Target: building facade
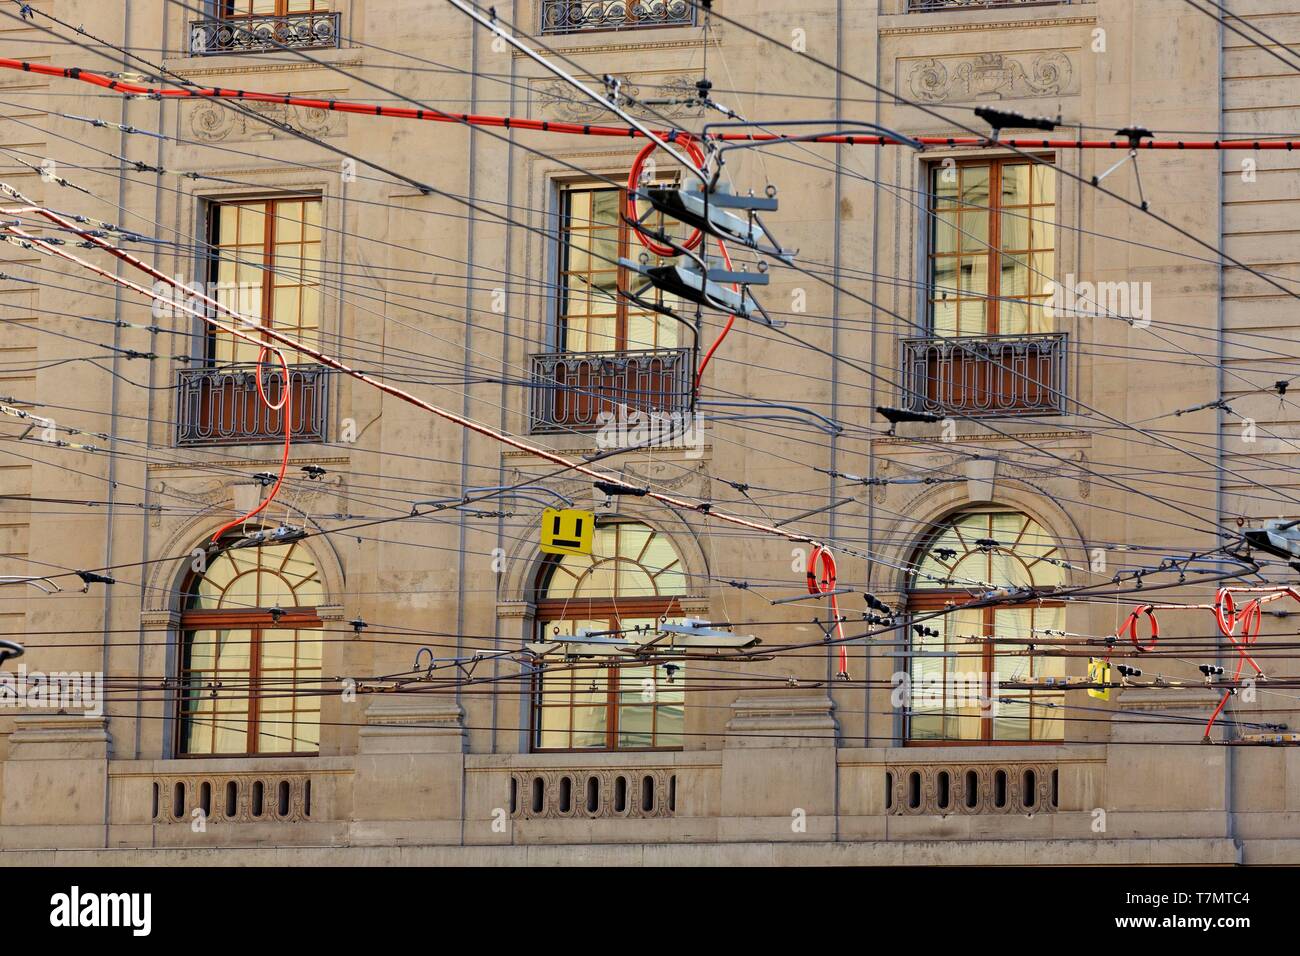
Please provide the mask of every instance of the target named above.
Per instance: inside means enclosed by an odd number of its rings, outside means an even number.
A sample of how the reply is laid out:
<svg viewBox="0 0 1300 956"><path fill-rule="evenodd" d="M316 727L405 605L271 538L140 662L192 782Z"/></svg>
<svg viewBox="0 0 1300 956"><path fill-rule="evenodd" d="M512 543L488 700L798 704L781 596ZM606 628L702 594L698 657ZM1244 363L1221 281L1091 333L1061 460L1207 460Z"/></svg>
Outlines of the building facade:
<svg viewBox="0 0 1300 956"><path fill-rule="evenodd" d="M1219 696L1196 671L1229 653L1213 643L1139 665L1183 686L1128 686L1104 701L1048 683L1086 674L1089 652L1029 653L1034 634L1113 635L1139 597L1009 603L930 616L969 599L972 583L1074 589L1192 552L1214 551L1243 525L1294 511L1293 418L1273 383L1292 374L1295 313L1285 293L1091 185L1123 151L801 144L729 151L725 168L738 191L774 189L780 207L763 220L797 258L752 292L782 328L739 319L692 394L701 346L619 259L660 263L625 220L627 175L644 141L370 116L284 104L133 96L19 70L0 72L4 180L40 205L89 219L160 273L231 295L240 311L463 418L575 459L607 451L619 406L677 413L686 433L593 464L627 482L705 505L688 509L594 489L591 479L290 354L291 444L285 478L271 506L206 549L214 533L264 500L281 464L281 419L259 402L259 347L22 244L3 246L0 403L34 417L2 419L0 576L49 578L0 586L1 635L26 646L3 670L104 675L102 712L66 706L0 709L0 859L17 862L1206 863L1300 862L1300 764L1287 749L1201 743ZM1131 125L1188 137L1279 134L1300 125L1300 85L1262 50L1182 3L900 0L779 4L716 0L714 17L690 3L518 0L496 8L506 32L599 89L613 75L633 117L693 130L728 117L699 105L696 81L743 119L879 125L907 136L964 136L977 105L1061 118L1063 138L1104 139ZM615 126L625 123L445 1L300 0L102 4L52 0L0 25L0 56L51 65L307 98ZM1149 210L1283 282L1297 279L1292 152L1145 151L1102 182ZM548 638L693 617L763 641L745 660L527 662L524 646ZM720 523L711 510L801 529L835 549L848 644L847 682L825 631L827 601L804 600L809 545ZM557 502L597 514L592 556L542 554L538 516ZM1300 40L1300 18L1280 0L1240 0L1234 11L1285 40ZM1287 720L1285 691L1231 704L1234 729ZM999 693L996 713L960 697L952 676L1023 684ZM1162 618L1165 644L1210 635L1209 617ZM1161 599L1209 602L1215 587L1193 578ZM661 150L646 179L673 184L685 175ZM149 287L137 271L68 242L69 250ZM878 406L926 413L937 421L883 422ZM250 547L248 536L285 526L310 532ZM867 593L904 627L868 624ZM1268 615L1260 642L1286 640L1287 619ZM900 707L899 686L940 688ZM707 347L723 324L707 313L699 339ZM269 365L260 374L282 398L285 376Z"/></svg>

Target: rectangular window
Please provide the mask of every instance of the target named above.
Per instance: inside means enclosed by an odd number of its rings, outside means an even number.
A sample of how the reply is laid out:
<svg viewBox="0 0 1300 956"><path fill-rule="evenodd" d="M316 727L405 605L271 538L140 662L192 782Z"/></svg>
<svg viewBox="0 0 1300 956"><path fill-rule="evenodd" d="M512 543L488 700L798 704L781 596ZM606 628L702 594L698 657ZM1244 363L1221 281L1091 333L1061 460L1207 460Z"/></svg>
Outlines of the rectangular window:
<svg viewBox="0 0 1300 956"><path fill-rule="evenodd" d="M315 348L320 344L322 266L321 261L321 201L317 197L213 202L210 213L211 281L216 282L216 299L253 320L287 334ZM213 329L208 336L207 359L215 364L250 363L257 361L259 346Z"/></svg>
<svg viewBox="0 0 1300 956"><path fill-rule="evenodd" d="M613 666L581 660L573 665L559 664L540 674L534 701L534 750L680 749L684 740L685 663L675 662L670 682L666 664L627 664ZM549 620L540 625L547 634L574 634L578 629L605 630L653 625L656 618L605 618L592 620Z"/></svg>
<svg viewBox="0 0 1300 956"><path fill-rule="evenodd" d="M1055 269L1055 168L1050 164L1017 157L994 160L983 159L931 166L929 260L929 318L934 336L1022 335L1054 331L1043 310Z"/></svg>
<svg viewBox="0 0 1300 956"><path fill-rule="evenodd" d="M306 13L330 10L330 0L218 0L217 8L221 16L227 18L262 16L282 16L297 13Z"/></svg>
<svg viewBox="0 0 1300 956"><path fill-rule="evenodd" d="M561 190L561 239L557 343L560 350L570 352L644 351L675 348L686 343L679 321L636 305L620 293L631 290L657 305L677 306L677 300L652 288L641 291L637 275L618 265L619 258L635 259L647 252L620 215L627 194L622 188L573 186ZM665 232L665 218L656 211L646 221L647 228ZM650 254L649 265L658 265L666 261Z"/></svg>

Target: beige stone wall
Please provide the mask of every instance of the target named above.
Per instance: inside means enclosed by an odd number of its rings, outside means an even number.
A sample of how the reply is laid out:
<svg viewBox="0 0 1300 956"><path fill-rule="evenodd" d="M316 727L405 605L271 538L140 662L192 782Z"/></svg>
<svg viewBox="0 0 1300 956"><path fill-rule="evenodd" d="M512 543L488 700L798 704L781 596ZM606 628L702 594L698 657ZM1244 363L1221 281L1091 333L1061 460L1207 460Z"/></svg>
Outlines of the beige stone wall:
<svg viewBox="0 0 1300 956"><path fill-rule="evenodd" d="M1 472L0 575L122 565L116 585L47 596L32 589L0 588L0 631L25 634L29 668L101 670L121 679L104 721L0 712L0 846L14 862L717 863L1295 862L1290 751L1199 747L1200 725L1108 724L1107 709L1207 717L1214 696L1122 693L1115 704L1069 711L1065 746L902 747L887 685L897 660L853 646L850 669L875 689L834 685L832 657L814 650L744 665L756 688L691 691L682 753L529 755L525 685L513 661L481 661L483 684L414 695L325 696L320 758L175 759L173 709L157 687L176 670L177 594L189 553L246 498L251 475L278 462L275 446L175 448L175 376L194 352L189 321L153 325L148 305L5 244L0 269L49 283L0 282L0 395L79 431L115 435L117 456L5 441ZM659 449L612 460L625 477L731 508L747 506L728 481L791 491L776 502L791 515L851 494L857 501L806 526L880 559L840 558L840 578L896 602L920 529L963 505L990 501L1024 510L1055 534L1079 570L1095 549L1126 542L1166 555L1209 547L1214 527L1276 514L1280 499L1245 482L1215 479L1215 458L1268 485L1285 473L1294 423L1272 395L1244 395L1275 377L1231 364L1259 359L1235 332L1276 335L1278 379L1289 374L1291 307L1175 233L1062 175L1058 195L1057 278L1150 282L1155 325L1145 331L1108 318L1067 320L1071 414L1041 421L958 422L956 446L938 444L933 426L904 425L885 439L874 406L898 403L898 341L923 320L919 157L905 149L816 148L737 153L727 168L739 184L778 186L781 209L768 222L806 270L840 274L840 293L806 273L775 268L761 298L801 340L853 362L839 365L754 324L740 324L709 371L719 397L779 396L852 426L832 442L815 429L717 422L700 457ZM439 191L429 194L366 166L344 182L338 155L204 102L116 101L77 84L5 73L0 101L0 144L22 158L52 156L93 198L4 165L4 179L37 200L185 244L196 241L202 200L290 188L323 194L326 260L339 268L324 299L324 348L367 370L385 369L422 398L514 435L528 430L526 380L530 354L548 350L552 300L534 281L553 281L556 184L582 170L623 177L639 144L257 108ZM1068 134L1103 135L1134 122L1163 130L1294 129L1295 84L1189 7L1112 1L906 14L904 2L779 4L730 0L718 9L842 67L845 78L719 22L706 48L717 100L767 122L834 113L920 135L957 134L976 103L1066 118ZM327 589L325 675L372 677L409 671L421 643L443 658L516 644L532 633L533 515L484 520L449 511L309 540ZM168 56L165 65L198 83L368 101L393 100L358 76L447 110L612 122L596 105L572 102L545 70L506 50L443 2L339 0L344 47L312 54L348 73L281 56ZM414 502L545 474L552 466L335 375L326 443L295 445L283 499L331 527L404 514ZM1168 151L1141 155L1142 183L1153 210L1226 250L1289 277L1294 269L1289 153L1260 153L1257 182L1242 183L1238 155ZM693 575L688 609L718 621L793 621L796 614L726 580L801 583L788 542L748 535L640 498L618 508L670 534ZM629 85L694 81L706 54L700 30L669 29L548 37L590 79L617 72ZM183 47L188 28L179 8L57 0L43 7L101 37L146 49ZM1261 428L1253 451L1233 446L1237 420L1200 411L1157 438L1113 427L1218 399L1219 326L1228 330L1224 395ZM0 24L0 54L97 69L122 69L90 51L46 43L38 26ZM971 453L998 459L994 482L858 487L811 468L898 478L931 468L966 477ZM1080 602L1069 610L1070 631L1105 634L1128 605ZM193 254L167 244L133 248L166 273L193 276ZM1059 153L1060 169L1087 179L1112 165L1114 152ZM1280 0L1253 0L1262 26L1295 40L1296 19ZM174 137L171 143L92 127L55 113L101 116ZM761 627L766 645L817 641L815 626ZM937 116L888 104L852 76L927 102ZM109 152L168 170L163 175L102 173ZM591 484L562 474L548 484L590 505ZM592 451L589 434L541 439L566 454ZM520 1L506 15L533 33L539 4ZM1209 633L1205 621L1168 621L1169 636ZM1134 197L1132 170L1120 169L1104 185ZM1190 665L1164 658L1149 668L1187 679ZM101 349L103 343L159 355L148 362ZM321 484L298 478L307 463L328 469ZM17 372L93 352L102 369L82 361ZM113 505L39 504L26 495ZM194 808L208 807L206 831L192 830ZM371 625L360 638L344 623L359 616ZM973 151L936 148L926 162ZM959 805L937 805L941 785Z"/></svg>

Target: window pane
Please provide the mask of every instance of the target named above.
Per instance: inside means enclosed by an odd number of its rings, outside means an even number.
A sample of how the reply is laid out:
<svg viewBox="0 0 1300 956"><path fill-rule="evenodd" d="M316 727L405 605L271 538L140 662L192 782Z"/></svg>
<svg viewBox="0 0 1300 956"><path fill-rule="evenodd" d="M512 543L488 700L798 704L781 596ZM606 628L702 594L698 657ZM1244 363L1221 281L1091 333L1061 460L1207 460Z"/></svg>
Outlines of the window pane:
<svg viewBox="0 0 1300 956"><path fill-rule="evenodd" d="M983 252L988 251L988 213L983 211L976 212L965 212L961 214L959 227L961 231L959 244L962 251Z"/></svg>
<svg viewBox="0 0 1300 956"><path fill-rule="evenodd" d="M1035 295L1045 295L1048 283L1054 281L1054 255L1051 251L1044 253L1032 253L1029 258L1030 263L1032 287Z"/></svg>
<svg viewBox="0 0 1300 956"><path fill-rule="evenodd" d="M1035 330L1030 328L1029 307L1024 301L1005 300L999 303L999 334L1008 335L1023 335Z"/></svg>
<svg viewBox="0 0 1300 956"><path fill-rule="evenodd" d="M628 315L627 325L626 348L630 350L653 349L656 345L656 332L659 326L657 316L642 313Z"/></svg>
<svg viewBox="0 0 1300 956"><path fill-rule="evenodd" d="M667 568L678 561L678 556L671 544L666 538L660 535L655 535L648 543L640 560L650 573Z"/></svg>
<svg viewBox="0 0 1300 956"><path fill-rule="evenodd" d="M955 252L957 248L957 216L953 213L937 213L934 218L934 227L933 250L934 254L942 254Z"/></svg>
<svg viewBox="0 0 1300 956"><path fill-rule="evenodd" d="M1009 210L1001 214L1000 224L1001 232L1001 243L1004 250L1022 251L1029 249L1029 225L1028 210Z"/></svg>
<svg viewBox="0 0 1300 956"><path fill-rule="evenodd" d="M612 226L616 228L620 221L618 211L619 189L597 189L592 195L592 217L596 225Z"/></svg>
<svg viewBox="0 0 1300 956"><path fill-rule="evenodd" d="M936 303L934 307L934 333L938 336L956 335L957 331L957 304L954 300Z"/></svg>
<svg viewBox="0 0 1300 956"><path fill-rule="evenodd" d="M242 204L237 207L238 211L238 230L235 241L242 245L250 245L261 246L264 241L266 224L263 204ZM228 241L224 235L222 241Z"/></svg>
<svg viewBox="0 0 1300 956"><path fill-rule="evenodd" d="M545 691L540 695L539 705L540 715L540 729L538 746L545 749L567 749L569 745L571 679L557 675L553 677L547 676L544 680Z"/></svg>
<svg viewBox="0 0 1300 956"><path fill-rule="evenodd" d="M988 258L983 256L978 257L968 257L961 260L960 283L960 293L964 296L969 295L984 296L989 292L988 279Z"/></svg>
<svg viewBox="0 0 1300 956"><path fill-rule="evenodd" d="M1029 262L1027 256L1021 255L1004 254L1000 257L1001 275L1000 295L1005 298L1023 298L1029 292Z"/></svg>
<svg viewBox="0 0 1300 956"><path fill-rule="evenodd" d="M223 672L233 672L239 674L246 672L249 667L252 632L244 629L217 631L217 666Z"/></svg>
<svg viewBox="0 0 1300 956"><path fill-rule="evenodd" d="M225 237L225 241L230 242L236 235L239 207L235 205L223 205L217 207L217 219L218 233L220 237Z"/></svg>
<svg viewBox="0 0 1300 956"><path fill-rule="evenodd" d="M299 201L281 201L275 205L275 219L273 225L275 242L280 245L300 242L302 237L302 229L303 203Z"/></svg>
<svg viewBox="0 0 1300 956"><path fill-rule="evenodd" d="M986 303L982 301L971 301L967 300L960 303L959 324L959 334L966 335L981 335L987 331L985 319L985 309Z"/></svg>
<svg viewBox="0 0 1300 956"><path fill-rule="evenodd" d="M602 748L606 746L606 730L608 722L608 685L606 675L599 668L585 668L575 671L575 687L573 693L573 729L571 746L575 748Z"/></svg>
<svg viewBox="0 0 1300 956"><path fill-rule="evenodd" d="M934 199L936 208L949 208L956 205L958 193L958 175L955 167L946 168L941 165L936 165L934 169L933 182Z"/></svg>
<svg viewBox="0 0 1300 956"><path fill-rule="evenodd" d="M1033 218L1030 224L1030 235L1033 248L1039 250L1050 250L1054 248L1054 242L1055 230L1053 213L1054 207L1034 207Z"/></svg>
<svg viewBox="0 0 1300 956"><path fill-rule="evenodd" d="M989 198L989 167L985 165L969 165L961 167L960 171L961 187L961 195L960 200L962 204L987 207Z"/></svg>
<svg viewBox="0 0 1300 956"><path fill-rule="evenodd" d="M640 559L652 534L651 529L644 525L634 524L625 524L617 527L617 553L619 557L630 559L635 561Z"/></svg>
<svg viewBox="0 0 1300 956"><path fill-rule="evenodd" d="M658 707L656 717L656 725L655 746L662 747L683 747L684 735L684 707L682 702L663 703ZM681 680L680 675L675 679Z"/></svg>
<svg viewBox="0 0 1300 956"><path fill-rule="evenodd" d="M1056 170L1051 164L1040 164L1033 165L1032 174L1032 201L1036 204L1055 204L1055 184Z"/></svg>
<svg viewBox="0 0 1300 956"><path fill-rule="evenodd" d="M944 300L955 296L958 286L957 276L960 267L964 264L962 260L955 257L945 257L934 260L932 293L937 300Z"/></svg>
<svg viewBox="0 0 1300 956"><path fill-rule="evenodd" d="M1026 205L1030 200L1029 184L1030 180L1030 164L1021 163L1013 165L1005 164L1001 167L1002 179L1002 187L1001 206Z"/></svg>

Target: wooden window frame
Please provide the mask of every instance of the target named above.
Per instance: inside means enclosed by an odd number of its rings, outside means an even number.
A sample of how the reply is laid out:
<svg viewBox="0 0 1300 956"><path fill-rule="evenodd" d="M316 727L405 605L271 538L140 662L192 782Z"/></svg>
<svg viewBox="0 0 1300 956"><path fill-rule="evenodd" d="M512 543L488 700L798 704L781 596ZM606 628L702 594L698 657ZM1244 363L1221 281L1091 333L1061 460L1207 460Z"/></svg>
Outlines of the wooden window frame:
<svg viewBox="0 0 1300 956"><path fill-rule="evenodd" d="M315 751L267 751L256 749L260 733L261 711L259 691L261 679L261 655L264 631L290 631L323 628L323 622L314 609L287 609L278 622L272 622L267 611L187 611L182 614L179 626L182 646L177 663L180 693L172 751L178 758L191 759L238 757L302 757L319 756L319 745ZM247 723L245 751L222 753L190 753L183 750L186 719L184 691L188 672L185 666L185 647L194 632L228 630L232 629L249 630L248 705L246 716L240 715Z"/></svg>
<svg viewBox="0 0 1300 956"><path fill-rule="evenodd" d="M588 192L593 196L599 192L617 191L619 216L617 226L616 259L630 258L635 250L640 251L643 247L623 217L627 196L626 187L575 181L559 183L559 243L557 267L558 279L554 331L556 352L605 351L600 349L576 350L567 348L569 275L584 274L568 269L572 215L571 208L572 196L577 192ZM659 343L659 326L662 321L673 321L653 312L649 313L655 328L655 343L628 343L628 320L631 303L622 293L628 289L629 270L618 264L616 276L613 347L611 353L630 351L653 351L680 347L680 341L676 346ZM594 318L605 319L609 316L595 316L588 312L585 316L588 323L587 340L592 338L590 324ZM668 185L677 181L665 178L661 184ZM651 289L646 294L663 295ZM591 275L590 267L585 274Z"/></svg>
<svg viewBox="0 0 1300 956"><path fill-rule="evenodd" d="M260 261L257 266L261 271L261 322L279 331L288 331L300 338L304 331L314 331L319 339L323 333L324 312L319 316L316 329L304 330L302 322L301 292L295 324L289 325L277 322L274 312L275 280L277 268L275 226L278 216L275 210L282 204L315 202L321 209L320 265L320 289L324 289L324 197L317 193L304 193L300 195L215 198L207 200L208 282L218 282L223 249L235 244L221 242L220 228L221 210L229 207L262 206L263 234ZM205 324L203 348L205 364L216 365L216 348L219 331ZM271 343L270 339L263 334L263 340ZM300 250L304 243L299 240Z"/></svg>
<svg viewBox="0 0 1300 956"><path fill-rule="evenodd" d="M1000 335L1002 258L1012 254L1002 248L1002 180L1004 167L1018 165L1046 165L1056 170L1055 156L1051 154L1031 154L1027 157L1018 155L990 157L967 157L953 160L957 169L985 165L989 167L987 248L983 253L987 263L988 287L982 295L985 306L984 331L966 335ZM933 178L945 167L941 161L931 161L926 168L926 259L925 311L929 335L935 336L935 310L936 260L941 257L962 259L982 253L961 254L961 233L957 235L957 255L937 254L935 247L935 234L939 221L938 195ZM1058 230L1054 221L1052 254L1059 254ZM1052 209L1059 210L1059 190L1054 183ZM1033 250L1031 238L1030 251L1024 253L1032 265L1032 256L1041 250ZM1032 188L1031 184L1028 211L1033 216ZM960 304L956 328L961 329ZM956 210L964 209L959 195ZM960 300L960 276L957 277L958 295Z"/></svg>
<svg viewBox="0 0 1300 956"><path fill-rule="evenodd" d="M319 742L315 751L265 751L258 749L261 719L260 690L262 662L263 633L269 631L292 631L324 628L317 607L290 607L281 609L277 617L267 608L229 608L182 609L178 623L179 647L175 667L178 691L171 751L179 758L192 759L237 757L301 757L320 756ZM184 732L186 728L187 676L190 672L186 665L187 650L196 632L230 630L249 630L247 712L240 717L246 721L246 748L243 752L193 753L184 751ZM187 603L196 585L204 576L206 571L189 573L181 590ZM261 557L252 573L262 573ZM320 575L319 567L312 563L316 571L304 581ZM261 600L260 577L256 599ZM296 717L298 711L296 705L289 713ZM323 680L323 645L321 675Z"/></svg>
<svg viewBox="0 0 1300 956"><path fill-rule="evenodd" d="M538 640L545 640L549 626L562 621L593 620L606 621L611 629L618 619L680 617L683 613L679 595L602 596L597 598L545 597L560 559L556 558L545 563L537 574L535 592L535 631ZM605 744L601 747L541 747L543 728L542 713L545 673L537 673L532 677L529 712L529 751L537 753L672 752L685 749L682 745L638 747L619 746L620 670L619 664L596 661L580 663L582 670L604 668L606 684ZM671 545L671 539L654 527L641 521L615 518L601 522L597 526L625 525L644 527L650 534L636 559L628 559L644 570L640 561L656 537L662 537ZM683 564L680 552L674 547L675 560L659 573ZM682 674L684 709L687 672ZM656 710L651 733L655 737L658 714ZM568 723L570 742L573 734L573 721L571 716ZM633 666L642 666L640 661L627 661ZM571 681L575 675L566 671L566 675ZM573 710L572 695L567 709Z"/></svg>
<svg viewBox="0 0 1300 956"><path fill-rule="evenodd" d="M965 518L977 516L992 521L996 515L1014 515L1024 519L1025 523L1015 537L1004 549L1022 563L1032 578L1032 566L1061 551L1058 539L1050 537L1053 547L1027 563L1023 554L1017 550L1022 544L1031 524L1036 525L1046 534L1051 533L1032 516L1018 509L987 506L958 510L933 526L932 532L917 550L913 562L913 574L921 571L927 559L949 528L956 526ZM906 747L1016 746L1048 746L1064 744L1064 726L1060 738L1022 740L993 737L993 715L980 715L980 737L970 740L955 738L912 738L910 707L905 715L902 742ZM972 597L971 591L950 586L949 580L943 587L931 588L913 585L907 592L905 605L909 622L914 615L934 612L968 603ZM1065 608L1067 603L1059 600L1038 599L1028 602L980 608L980 627L984 637L995 634L996 612L1000 610ZM991 698L991 676L996 672L997 652L996 641L985 640L981 643L979 657L982 695ZM916 640L909 626L909 653L906 659L906 671L910 678L915 674L913 650ZM965 553L954 560L954 567L974 552L968 545ZM947 664L945 659L944 701L947 705ZM1033 705L1029 710L1029 733L1033 732ZM943 646L945 651L956 644L946 637ZM964 657L973 663L977 655L971 654ZM965 541L959 528L956 532L959 541ZM1035 691L1029 691L1031 702ZM951 618L945 617L946 627Z"/></svg>
<svg viewBox="0 0 1300 956"><path fill-rule="evenodd" d="M993 737L993 716L980 715L980 737L976 739L915 739L911 737L911 710L906 715L902 743L906 747L1030 746L1064 745L1063 739L1038 739L1018 740ZM949 606L969 602L971 594L963 591L919 590L908 593L907 602L908 615L937 611ZM995 610L1022 608L1065 608L1066 602L1042 600L1018 605L1003 605L981 609L981 626L986 635L993 632ZM980 663L982 693L991 697L990 677L995 672L996 658L996 642L984 641L981 647ZM912 675L913 658L909 655L907 662L907 674ZM1030 718L1030 732L1032 733L1033 719L1031 705ZM969 658L972 662L975 656L969 654Z"/></svg>
<svg viewBox="0 0 1300 956"><path fill-rule="evenodd" d="M568 747L558 748L541 746L544 673L534 675L531 695L529 739L530 751L535 753L680 752L684 746L664 746L632 747L619 745L619 720L622 668L618 663L578 662L581 672L603 668L606 684L606 699L605 744L601 747ZM559 621L580 620L607 620L612 629L617 618L678 617L682 614L678 598L647 598L608 600L547 600L539 602L537 617L538 639L544 641L547 627ZM571 713L574 708L571 697L567 708ZM565 674L571 679L576 679L576 672ZM635 666L644 666L639 662L626 662ZM571 717L569 722L571 739L573 726ZM657 735L652 725L652 736Z"/></svg>

